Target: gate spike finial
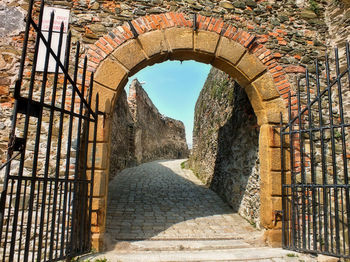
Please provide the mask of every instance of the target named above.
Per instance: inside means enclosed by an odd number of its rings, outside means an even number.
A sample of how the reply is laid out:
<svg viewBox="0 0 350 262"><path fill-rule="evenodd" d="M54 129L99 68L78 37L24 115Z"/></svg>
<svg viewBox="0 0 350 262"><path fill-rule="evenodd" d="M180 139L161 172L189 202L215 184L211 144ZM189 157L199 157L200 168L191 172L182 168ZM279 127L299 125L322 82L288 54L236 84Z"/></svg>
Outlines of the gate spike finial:
<svg viewBox="0 0 350 262"><path fill-rule="evenodd" d="M139 34L137 32L134 26L131 21L128 21L128 23L132 32L134 36L134 38L138 38Z"/></svg>
<svg viewBox="0 0 350 262"><path fill-rule="evenodd" d="M193 28L196 33L198 29L197 24L197 14L196 13L194 14L193 27Z"/></svg>

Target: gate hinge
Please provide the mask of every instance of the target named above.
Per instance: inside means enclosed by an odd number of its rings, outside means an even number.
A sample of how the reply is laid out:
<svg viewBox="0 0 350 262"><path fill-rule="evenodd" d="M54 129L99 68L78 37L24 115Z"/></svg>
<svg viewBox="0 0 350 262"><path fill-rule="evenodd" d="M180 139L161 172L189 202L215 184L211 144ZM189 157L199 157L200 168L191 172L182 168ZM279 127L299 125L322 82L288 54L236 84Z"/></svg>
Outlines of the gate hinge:
<svg viewBox="0 0 350 262"><path fill-rule="evenodd" d="M282 221L283 215L283 210L275 210L273 211L274 215L274 225L276 226L278 221Z"/></svg>
<svg viewBox="0 0 350 262"><path fill-rule="evenodd" d="M23 138L21 138L14 136L14 131L11 132L13 133L11 133L8 145L8 155L11 157L7 161L0 166L0 170L1 170L5 167L13 160L24 151L25 145L26 140ZM14 151L18 151L18 153L14 155L13 154ZM2 197L1 198L2 200ZM1 206L1 203L0 205ZM0 208L1 210L1 207Z"/></svg>
<svg viewBox="0 0 350 262"><path fill-rule="evenodd" d="M33 100L29 100L29 99L23 97L19 97L18 99L17 97L18 105L18 112L24 114L29 114L29 116L38 117L40 116L40 111L41 113L42 106L40 103Z"/></svg>
<svg viewBox="0 0 350 262"><path fill-rule="evenodd" d="M14 136L11 136L10 141L9 139L8 150L10 155L12 155L14 151L19 151L19 152L23 151L25 146L26 140L23 138L18 137Z"/></svg>

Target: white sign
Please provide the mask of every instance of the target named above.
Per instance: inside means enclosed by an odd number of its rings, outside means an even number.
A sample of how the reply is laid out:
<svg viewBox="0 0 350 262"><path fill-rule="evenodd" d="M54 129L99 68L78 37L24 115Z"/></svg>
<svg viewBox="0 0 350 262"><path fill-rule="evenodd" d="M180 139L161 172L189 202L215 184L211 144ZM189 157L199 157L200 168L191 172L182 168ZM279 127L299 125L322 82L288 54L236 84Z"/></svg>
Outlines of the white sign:
<svg viewBox="0 0 350 262"><path fill-rule="evenodd" d="M51 48L57 56L58 53L59 35L62 22L64 23L64 30L60 60L63 65L64 61L66 49L66 44L69 21L70 10L58 8L50 7L44 7L42 27L42 32L46 40L48 40L48 33L50 22L51 14L53 11L55 15L54 17L53 30L51 42ZM37 64L36 71L40 72L44 71L47 49L45 45L41 39L39 45ZM49 58L48 72L55 72L56 68L56 61L50 53ZM59 72L62 73L62 69L59 69Z"/></svg>
<svg viewBox="0 0 350 262"><path fill-rule="evenodd" d="M44 8L42 24L41 30L45 31L49 31L50 20L52 12L54 13L54 17L53 30L55 32L60 32L60 30L62 22L64 23L64 33L68 33L68 27L70 11L71 10L44 6Z"/></svg>

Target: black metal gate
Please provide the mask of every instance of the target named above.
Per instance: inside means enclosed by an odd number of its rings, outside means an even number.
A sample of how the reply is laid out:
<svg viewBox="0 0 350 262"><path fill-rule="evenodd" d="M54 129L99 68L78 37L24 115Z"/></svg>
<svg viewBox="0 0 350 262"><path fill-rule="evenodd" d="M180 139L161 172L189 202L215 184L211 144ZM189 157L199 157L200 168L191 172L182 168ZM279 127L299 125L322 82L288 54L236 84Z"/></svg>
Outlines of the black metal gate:
<svg viewBox="0 0 350 262"><path fill-rule="evenodd" d="M305 77L298 79L298 91L295 97L289 94L289 117L287 126L283 126L283 120L281 115L281 142L283 217L282 221L283 233L283 248L310 253L317 253L340 257L350 257L349 243L350 239L350 211L349 178L348 170L350 158L349 122L350 118L350 65L349 44L346 43L346 60L340 62L337 48L333 58L325 57L324 64L315 61L315 73L306 72ZM329 63L330 59L334 60L334 65ZM342 71L340 64L345 64Z"/></svg>
<svg viewBox="0 0 350 262"><path fill-rule="evenodd" d="M91 244L91 213L94 170L95 163L98 95L96 97L95 110L91 110L93 74L88 81L87 58L79 67L80 53L80 45L71 46L71 33L67 34L67 41L64 41L64 23L55 26L55 16L52 11L47 33L42 31L44 1L38 2L30 0L19 72L14 92L15 100L7 163L0 168L6 168L4 185L1 193L0 206L0 261L54 261L75 256L89 251ZM38 48L44 48L44 61L38 61ZM44 62L43 72L36 72L38 62ZM70 57L70 49L75 49L75 57ZM52 43L56 33L57 47ZM53 65L54 70L50 73L48 67ZM71 60L75 61L70 65Z"/></svg>

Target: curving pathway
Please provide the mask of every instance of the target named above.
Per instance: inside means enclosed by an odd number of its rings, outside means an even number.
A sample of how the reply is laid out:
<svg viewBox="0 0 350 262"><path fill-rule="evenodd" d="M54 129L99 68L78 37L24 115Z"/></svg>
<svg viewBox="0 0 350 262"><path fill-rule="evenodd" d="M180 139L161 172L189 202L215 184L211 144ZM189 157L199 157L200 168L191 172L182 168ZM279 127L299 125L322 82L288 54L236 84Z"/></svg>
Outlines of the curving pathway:
<svg viewBox="0 0 350 262"><path fill-rule="evenodd" d="M233 213L231 208L219 198L217 194L205 187L197 177L189 170L181 169L181 163L186 160L171 160L169 161L155 161L124 170L110 182L107 215L107 235L110 240L167 239L243 239L252 242L260 243L262 232L255 229L247 222L237 214Z"/></svg>
<svg viewBox="0 0 350 262"><path fill-rule="evenodd" d="M157 161L124 170L110 182L107 214L106 251L101 253L91 254L81 257L79 261L95 261L142 262L163 262L246 261L287 262L315 261L315 258L306 256L282 249L265 247L262 240L263 232L255 229L237 214L232 213L232 209L226 204L212 191L208 189L188 170L181 169L181 163L186 160L172 160L170 161Z"/></svg>

